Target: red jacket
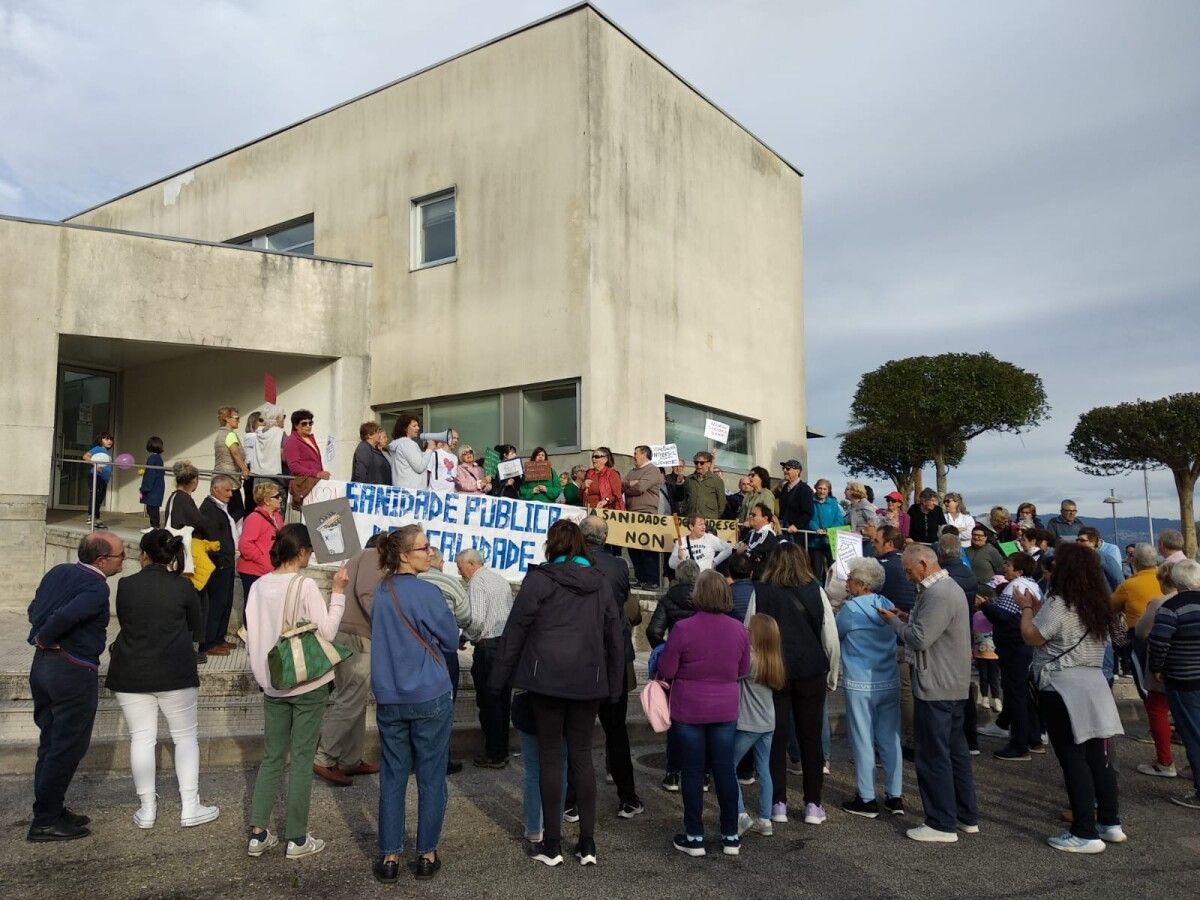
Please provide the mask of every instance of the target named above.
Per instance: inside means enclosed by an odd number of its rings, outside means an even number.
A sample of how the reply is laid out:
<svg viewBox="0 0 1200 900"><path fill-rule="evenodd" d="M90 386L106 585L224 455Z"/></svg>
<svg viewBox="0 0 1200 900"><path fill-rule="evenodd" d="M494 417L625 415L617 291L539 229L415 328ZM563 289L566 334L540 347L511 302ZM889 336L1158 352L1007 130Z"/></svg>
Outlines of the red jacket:
<svg viewBox="0 0 1200 900"><path fill-rule="evenodd" d="M324 470L320 450L315 441L311 443L301 437L296 433L292 433L283 444L283 456L291 475L298 476L310 476L314 477Z"/></svg>
<svg viewBox="0 0 1200 900"><path fill-rule="evenodd" d="M591 484L585 493L585 506L590 507L595 507L599 505L601 500L605 499L609 501L604 508L619 510L625 510L622 480L620 475L614 468L606 467L600 472L593 468L588 470L585 476L585 480L590 480Z"/></svg>
<svg viewBox="0 0 1200 900"><path fill-rule="evenodd" d="M277 530L285 524L282 517L278 512L270 513L263 507L258 507L242 519L242 531L238 545L240 556L235 567L237 572L248 575L259 576L268 574L274 570L270 560L270 552Z"/></svg>

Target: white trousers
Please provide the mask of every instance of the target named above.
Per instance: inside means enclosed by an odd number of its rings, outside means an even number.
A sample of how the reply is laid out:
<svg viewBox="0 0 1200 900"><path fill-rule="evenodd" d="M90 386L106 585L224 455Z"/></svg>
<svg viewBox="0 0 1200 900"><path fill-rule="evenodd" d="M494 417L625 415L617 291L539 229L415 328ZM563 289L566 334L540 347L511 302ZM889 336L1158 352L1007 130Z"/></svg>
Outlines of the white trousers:
<svg viewBox="0 0 1200 900"><path fill-rule="evenodd" d="M175 749L175 770L182 802L195 801L198 795L199 758L198 735L198 689L193 687L171 691L151 693L134 693L114 692L123 713L131 737L130 760L135 787L139 796L155 792L156 770L155 749L158 731L158 715L160 708L166 719Z"/></svg>

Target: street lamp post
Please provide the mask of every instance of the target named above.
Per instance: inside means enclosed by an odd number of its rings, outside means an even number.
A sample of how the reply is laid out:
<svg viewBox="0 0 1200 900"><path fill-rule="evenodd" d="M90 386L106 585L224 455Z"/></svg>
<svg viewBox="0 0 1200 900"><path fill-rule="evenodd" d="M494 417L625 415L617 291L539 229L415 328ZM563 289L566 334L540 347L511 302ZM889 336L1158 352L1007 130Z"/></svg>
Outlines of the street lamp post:
<svg viewBox="0 0 1200 900"><path fill-rule="evenodd" d="M1113 527L1113 540L1114 546L1120 547L1120 543L1118 535L1116 505L1122 503L1121 499L1115 497L1115 492L1110 488L1110 497L1103 498L1103 502L1109 505L1112 511Z"/></svg>

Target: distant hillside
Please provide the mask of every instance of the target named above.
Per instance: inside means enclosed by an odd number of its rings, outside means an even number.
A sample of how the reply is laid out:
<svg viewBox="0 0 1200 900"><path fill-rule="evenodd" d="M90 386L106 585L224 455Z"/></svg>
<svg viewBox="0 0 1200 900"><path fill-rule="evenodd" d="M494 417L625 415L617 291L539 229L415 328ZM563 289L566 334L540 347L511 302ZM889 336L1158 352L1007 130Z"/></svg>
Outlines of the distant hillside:
<svg viewBox="0 0 1200 900"><path fill-rule="evenodd" d="M1146 517L1121 517L1116 518L1117 530L1116 543L1123 547L1128 543L1149 542L1150 538ZM1080 516L1079 520L1097 529L1105 541L1113 541L1113 518L1094 518ZM1164 529L1181 530L1180 520L1155 517L1153 521L1155 537Z"/></svg>

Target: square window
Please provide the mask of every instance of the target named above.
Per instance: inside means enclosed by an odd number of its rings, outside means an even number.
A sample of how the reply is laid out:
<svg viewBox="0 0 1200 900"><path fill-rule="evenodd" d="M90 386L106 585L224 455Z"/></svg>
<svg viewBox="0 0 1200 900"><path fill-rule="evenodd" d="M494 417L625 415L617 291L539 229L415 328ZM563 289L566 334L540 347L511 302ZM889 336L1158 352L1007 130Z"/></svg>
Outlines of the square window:
<svg viewBox="0 0 1200 900"><path fill-rule="evenodd" d="M481 460L486 449L502 442L501 429L501 408L500 395L492 395L430 402L428 422L423 422L424 431L437 432L453 428L458 432L461 445L470 445L476 450L477 458Z"/></svg>
<svg viewBox="0 0 1200 900"><path fill-rule="evenodd" d="M456 190L450 190L413 201L413 268L454 260L456 256Z"/></svg>
<svg viewBox="0 0 1200 900"><path fill-rule="evenodd" d="M667 398L665 405L665 429L666 443L676 443L681 459L688 463L693 454L701 450L708 450L715 454L717 467L730 472L745 472L754 465L752 437L753 421L740 417L695 406ZM706 419L714 419L730 426L728 441L723 444L704 437Z"/></svg>
<svg viewBox="0 0 1200 900"><path fill-rule="evenodd" d="M522 448L528 452L539 445L551 453L559 450L574 449L579 446L578 429L578 384L569 384L527 389L522 392Z"/></svg>

